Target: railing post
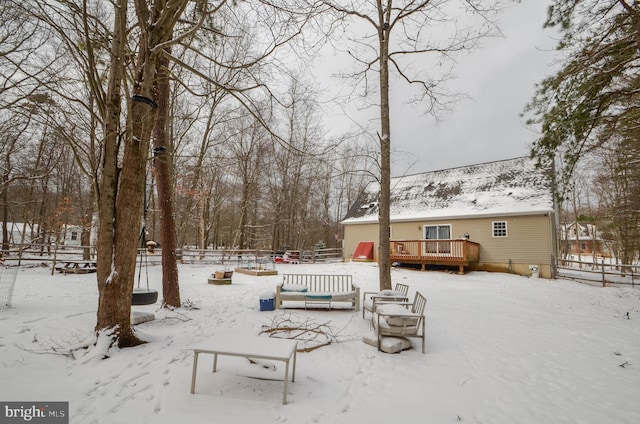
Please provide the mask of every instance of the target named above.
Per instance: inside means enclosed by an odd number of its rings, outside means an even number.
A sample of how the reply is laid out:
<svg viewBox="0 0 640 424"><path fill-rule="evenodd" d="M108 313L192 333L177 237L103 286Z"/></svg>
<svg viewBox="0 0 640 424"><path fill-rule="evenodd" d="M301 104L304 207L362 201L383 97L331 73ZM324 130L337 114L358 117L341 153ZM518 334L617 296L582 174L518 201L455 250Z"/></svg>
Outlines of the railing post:
<svg viewBox="0 0 640 424"><path fill-rule="evenodd" d="M606 286L605 273L604 258L601 259L602 267L602 284L604 288Z"/></svg>

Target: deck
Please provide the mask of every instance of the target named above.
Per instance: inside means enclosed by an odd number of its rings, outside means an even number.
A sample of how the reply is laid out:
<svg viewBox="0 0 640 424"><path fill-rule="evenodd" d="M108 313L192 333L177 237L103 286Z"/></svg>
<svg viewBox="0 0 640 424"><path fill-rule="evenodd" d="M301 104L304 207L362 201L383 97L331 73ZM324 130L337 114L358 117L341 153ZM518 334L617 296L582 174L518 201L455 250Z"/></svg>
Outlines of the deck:
<svg viewBox="0 0 640 424"><path fill-rule="evenodd" d="M458 266L461 274L465 273L465 268L471 263L479 261L480 244L464 239L450 240L394 240L390 242L391 262L395 262L411 264L421 264L423 271L427 264L435 265L454 266Z"/></svg>

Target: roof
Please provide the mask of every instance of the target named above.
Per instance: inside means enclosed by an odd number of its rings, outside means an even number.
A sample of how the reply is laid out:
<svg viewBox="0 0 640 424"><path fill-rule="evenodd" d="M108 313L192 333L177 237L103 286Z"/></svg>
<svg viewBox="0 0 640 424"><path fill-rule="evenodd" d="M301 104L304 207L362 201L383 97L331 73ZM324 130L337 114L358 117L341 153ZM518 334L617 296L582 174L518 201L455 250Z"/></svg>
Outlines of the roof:
<svg viewBox="0 0 640 424"><path fill-rule="evenodd" d="M391 208L390 213L392 222L450 218L536 214L550 213L554 210L553 197L549 170L535 168L535 160L525 157L512 159L391 178ZM367 185L342 222L343 224L378 223L378 209L379 182L372 182Z"/></svg>
<svg viewBox="0 0 640 424"><path fill-rule="evenodd" d="M566 240L573 241L577 240L578 238L582 241L589 240L603 240L602 233L597 226L592 224L586 223L581 223L577 224L580 231L579 237L577 237L576 232L576 223L575 221L568 224L561 224L561 233L560 235L562 240Z"/></svg>

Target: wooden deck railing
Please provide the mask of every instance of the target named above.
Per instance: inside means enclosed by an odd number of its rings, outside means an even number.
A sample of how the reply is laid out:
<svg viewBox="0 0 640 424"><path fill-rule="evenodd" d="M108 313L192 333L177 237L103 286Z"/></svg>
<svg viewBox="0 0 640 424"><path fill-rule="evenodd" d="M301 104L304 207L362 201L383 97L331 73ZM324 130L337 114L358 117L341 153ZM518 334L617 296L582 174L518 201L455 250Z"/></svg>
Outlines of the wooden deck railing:
<svg viewBox="0 0 640 424"><path fill-rule="evenodd" d="M469 265L469 263L479 261L480 244L464 239L446 240L394 240L390 242L391 254L391 262L414 263L425 265L428 264L435 264L453 266L460 266L460 273L464 272L464 267Z"/></svg>

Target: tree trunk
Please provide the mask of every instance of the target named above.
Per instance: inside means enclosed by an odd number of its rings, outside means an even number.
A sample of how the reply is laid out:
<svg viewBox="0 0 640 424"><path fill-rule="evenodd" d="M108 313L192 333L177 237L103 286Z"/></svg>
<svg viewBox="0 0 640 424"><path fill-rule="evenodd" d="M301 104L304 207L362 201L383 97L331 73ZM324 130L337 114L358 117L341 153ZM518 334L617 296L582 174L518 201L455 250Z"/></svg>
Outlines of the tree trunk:
<svg viewBox="0 0 640 424"><path fill-rule="evenodd" d="M391 289L390 234L390 213L391 145L389 91L389 44L388 40L389 32L389 18L390 8L383 10L379 2L379 25L378 29L380 48L380 93L381 135L379 135L380 147L380 187L379 210L379 273L381 290Z"/></svg>
<svg viewBox="0 0 640 424"><path fill-rule="evenodd" d="M115 12L105 124L105 153L99 210L100 216L98 271L99 303L97 331L111 330L120 347L132 346L141 343L134 333L130 317L138 243L138 235L141 224L147 165L151 135L153 130L156 112L157 76L163 51L154 49L157 45L169 41L175 24L182 14L189 0L178 0L168 5L163 2L135 2L140 38L137 43L139 49L134 74L133 95L129 103L122 168L118 168L120 108L124 62L129 56L126 51L127 19L127 0L118 0L114 8Z"/></svg>
<svg viewBox="0 0 640 424"><path fill-rule="evenodd" d="M141 36L136 73L137 77L134 87L132 100L129 105L130 117L126 132L124 152L116 199L115 218L114 268L112 272L110 285L118 287L118 309L120 313L118 318L120 346L130 346L140 342L134 334L130 321L130 309L134 284L139 235L143 213L143 204L146 179L146 171L151 135L153 129L157 105L154 101L155 81L159 59L157 54L151 55L148 35L144 30Z"/></svg>
<svg viewBox="0 0 640 424"><path fill-rule="evenodd" d="M160 59L157 80L158 109L153 134L154 155L155 159L154 165L156 174L158 197L158 201L160 209L160 235L162 259L163 305L170 307L180 307L181 303L176 253L176 231L173 202L173 170L169 158L168 151L173 151L173 145L167 136L167 118L169 114L169 97L170 91L168 69L168 59L164 56Z"/></svg>
<svg viewBox="0 0 640 424"><path fill-rule="evenodd" d="M8 200L8 170L7 173L2 175L2 185L0 191L0 199L2 206L2 246L0 254L0 259L3 254L9 252L9 243L8 220L9 215Z"/></svg>
<svg viewBox="0 0 640 424"><path fill-rule="evenodd" d="M99 297L96 328L96 332L114 331L112 337L121 347L139 344L140 340L135 336L130 320L130 316L133 286L133 278L135 271L135 242L137 235L133 237L122 230L124 225L131 225L127 217L117 213L116 207L128 209L122 200L123 193L118 193L118 156L120 137L121 96L125 53L125 39L127 31L126 21L128 0L118 0L115 9L114 30L111 48L111 64L107 89L105 127L105 142L98 210L99 216L97 270ZM124 250L132 243L125 239L134 239L134 248L124 255ZM125 160L125 168L132 162L130 151ZM134 228L139 228L139 216ZM126 265L122 266L124 258ZM132 227L128 227L129 234Z"/></svg>
<svg viewBox="0 0 640 424"><path fill-rule="evenodd" d="M81 216L82 227L80 241L81 246L84 246L83 251L83 260L90 260L92 256L91 239L95 204L94 200L95 196L95 187L92 183L90 187L90 193L86 200L82 202L82 218Z"/></svg>

